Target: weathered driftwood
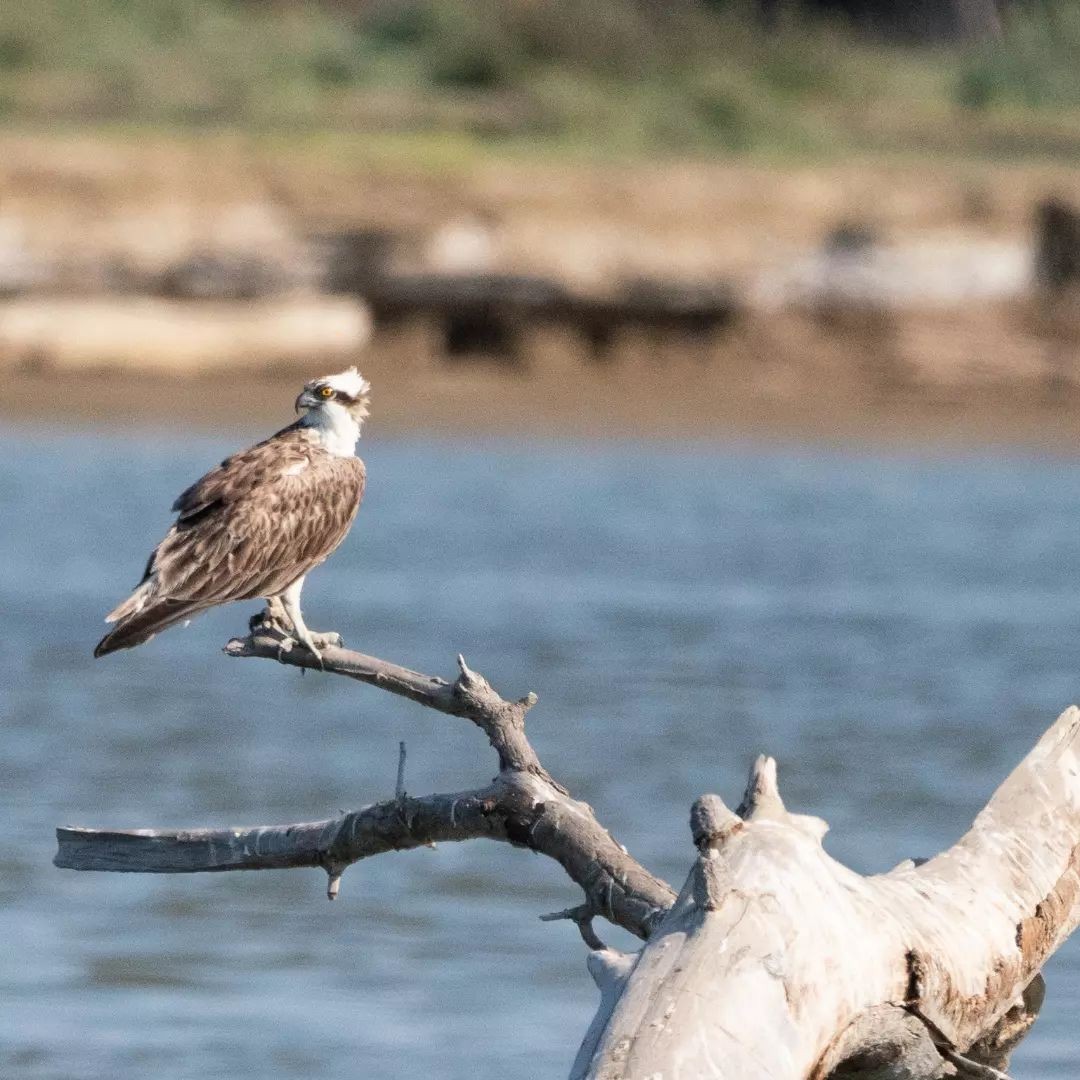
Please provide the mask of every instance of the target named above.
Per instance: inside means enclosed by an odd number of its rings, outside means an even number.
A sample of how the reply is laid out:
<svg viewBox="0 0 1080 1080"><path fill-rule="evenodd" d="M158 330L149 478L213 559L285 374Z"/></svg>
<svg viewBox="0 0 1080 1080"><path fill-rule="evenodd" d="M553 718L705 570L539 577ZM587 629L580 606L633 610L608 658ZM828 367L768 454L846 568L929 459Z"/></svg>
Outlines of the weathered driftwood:
<svg viewBox="0 0 1080 1080"><path fill-rule="evenodd" d="M79 869L172 873L309 866L324 867L334 896L344 868L361 858L438 841L489 838L530 848L556 859L585 892L584 904L549 917L574 919L590 949L589 967L601 991L601 1003L573 1066L572 1078L602 1080L721 1078L725 1080L928 1080L942 1076L1003 1077L1009 1054L1033 1022L1043 998L1039 968L1080 922L1080 710L1068 709L1012 774L956 846L920 866L907 862L887 874L863 878L832 860L821 847L826 823L785 810L771 759L757 760L741 807L733 813L715 796L703 796L693 807L690 826L699 854L680 896L634 861L592 815L546 772L526 738L523 721L536 696L506 702L459 658L460 675L453 684L333 645L321 654L324 671L349 676L477 724L499 755L499 774L487 787L453 794L397 797L323 822L251 829L111 831L59 828L57 866ZM254 620L250 636L230 642L226 652L318 668L318 660L290 643L270 621ZM647 940L639 954L627 955L606 948L591 927L599 914Z"/></svg>
<svg viewBox="0 0 1080 1080"><path fill-rule="evenodd" d="M851 1077L897 1080L946 1076L1001 1077L1010 1053L1034 1020L1043 996L1039 969L1080 921L1080 710L1070 708L992 798L967 834L951 849L920 866L907 862L887 874L864 878L831 859L822 849L825 822L787 812L777 789L775 762L764 757L754 764L744 803L735 814L713 795L696 802L691 824L699 856L677 901L633 963L609 953L601 969L602 1010L575 1064L574 1077L615 1078L765 1077L795 1080Z"/></svg>

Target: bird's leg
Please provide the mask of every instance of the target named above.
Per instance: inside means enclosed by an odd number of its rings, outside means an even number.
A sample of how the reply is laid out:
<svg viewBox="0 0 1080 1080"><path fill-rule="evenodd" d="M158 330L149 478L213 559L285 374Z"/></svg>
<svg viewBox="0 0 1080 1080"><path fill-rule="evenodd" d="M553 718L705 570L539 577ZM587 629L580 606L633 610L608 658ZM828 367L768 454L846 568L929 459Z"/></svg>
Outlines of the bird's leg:
<svg viewBox="0 0 1080 1080"><path fill-rule="evenodd" d="M267 609L270 621L286 625L288 618L280 596L271 596L266 599Z"/></svg>
<svg viewBox="0 0 1080 1080"><path fill-rule="evenodd" d="M271 596L266 598L266 607L264 612L257 616L258 622L264 627L269 627L286 636L292 628L292 624L286 612L284 605L280 596Z"/></svg>
<svg viewBox="0 0 1080 1080"><path fill-rule="evenodd" d="M279 598L286 616L291 624L296 637L310 652L317 657L322 665L320 650L330 645L341 645L341 635L334 633L313 633L307 629L302 616L299 600L304 578L300 578L282 593Z"/></svg>
<svg viewBox="0 0 1080 1080"><path fill-rule="evenodd" d="M265 598L266 609L252 617L249 624L252 633L271 631L278 640L278 661L283 663L283 656L291 644L291 636L294 628L280 596L274 595Z"/></svg>

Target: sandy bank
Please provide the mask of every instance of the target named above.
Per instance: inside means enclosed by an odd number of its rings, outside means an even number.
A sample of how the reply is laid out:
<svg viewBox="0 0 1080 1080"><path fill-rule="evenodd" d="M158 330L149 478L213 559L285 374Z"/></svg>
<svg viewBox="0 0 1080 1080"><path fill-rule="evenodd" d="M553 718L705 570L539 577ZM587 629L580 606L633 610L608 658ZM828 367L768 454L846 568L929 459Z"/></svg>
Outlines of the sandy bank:
<svg viewBox="0 0 1080 1080"><path fill-rule="evenodd" d="M253 433L286 421L298 380L357 361L376 386L371 433L688 438L785 438L910 444L1008 441L1071 450L1080 426L1080 306L1052 325L1029 293L1032 208L1050 190L1080 199L1079 174L1056 167L902 162L770 167L729 162L609 163L491 160L421 164L370 155L362 142L275 142L224 136L177 138L0 134L0 244L15 295L0 302L0 417L7 421L249 429ZM745 314L731 326L681 338L627 325L599 355L567 327L527 327L517 371L496 360L447 356L447 334L420 319L370 331L361 302L318 293L314 242L350 229L393 229L406 264L450 268L478 221L484 225L482 263L493 272L543 274L588 296L641 275L665 282L730 283L744 302ZM176 270L213 269L215 257L227 266L262 268L255 300L184 300ZM879 239L882 256L847 278L822 257L824 238L846 222ZM851 304L822 303L821 277L845 289Z"/></svg>
<svg viewBox="0 0 1080 1080"><path fill-rule="evenodd" d="M87 268L122 261L129 271L151 276L192 251L224 250L277 257L295 278L304 278L305 236L346 228L391 230L422 244L433 229L479 216L496 227L490 258L495 268L552 276L583 289L632 276L740 280L817 247L825 233L842 221L864 222L887 240L962 230L987 242L1028 238L1033 204L1051 191L1080 199L1080 174L1058 165L909 161L763 165L737 161L591 162L489 157L421 161L379 152L378 144L359 138L275 140L224 134L134 137L100 132L89 134L0 133L0 255L7 248L15 268L71 268L67 286L86 285Z"/></svg>
<svg viewBox="0 0 1080 1080"><path fill-rule="evenodd" d="M421 356L407 340L376 342L354 358L374 384L370 436L541 437L806 440L836 444L851 442L912 447L1009 443L1072 453L1080 444L1080 393L1073 382L1054 375L1058 349L1025 327L1024 316L1008 308L977 311L965 319L930 315L884 324L873 318L838 329L807 317L785 316L735 327L705 356L699 348L655 352L647 341L625 342L618 362L607 366L540 363L515 372L490 364L450 362ZM298 384L328 366L305 359L273 368L211 371L188 377L103 370L12 370L0 382L0 418L4 423L57 424L62 427L132 425L147 429L236 431L238 439L288 422ZM930 367L943 350L952 354L949 372L968 372L972 378L944 381L917 367L920 356ZM985 377L995 357L1011 372L1007 381Z"/></svg>

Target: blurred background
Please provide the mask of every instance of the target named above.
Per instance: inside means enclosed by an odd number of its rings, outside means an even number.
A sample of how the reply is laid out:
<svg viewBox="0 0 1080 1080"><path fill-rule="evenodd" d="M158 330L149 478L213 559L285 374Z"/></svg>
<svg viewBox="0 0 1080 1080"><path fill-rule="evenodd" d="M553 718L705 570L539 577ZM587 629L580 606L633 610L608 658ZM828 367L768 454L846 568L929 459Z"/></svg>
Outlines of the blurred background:
<svg viewBox="0 0 1080 1080"><path fill-rule="evenodd" d="M0 6L0 658L1 907L8 944L0 964L0 1074L29 1080L455 1078L564 1077L597 1000L575 930L535 919L578 899L555 864L479 843L379 858L349 870L331 907L321 872L147 877L61 873L50 866L56 824L126 827L279 823L325 816L393 794L399 738L407 742L410 793L476 786L495 766L477 732L371 689L219 654L250 612L220 609L133 652L91 661L103 616L134 584L176 493L226 454L287 423L301 381L357 362L375 388L362 446L371 484L352 537L304 589L308 620L359 649L446 676L459 650L507 695L540 694L529 728L542 759L648 867L678 886L692 862L687 809L703 790L737 801L752 756L775 753L790 806L830 820L829 851L868 873L950 845L1057 713L1079 697L1080 461L1080 3L977 0L667 0L324 0L18 0ZM1077 1075L1080 951L1071 943L1050 963L1044 1014L1014 1060L1016 1080L1063 1080Z"/></svg>

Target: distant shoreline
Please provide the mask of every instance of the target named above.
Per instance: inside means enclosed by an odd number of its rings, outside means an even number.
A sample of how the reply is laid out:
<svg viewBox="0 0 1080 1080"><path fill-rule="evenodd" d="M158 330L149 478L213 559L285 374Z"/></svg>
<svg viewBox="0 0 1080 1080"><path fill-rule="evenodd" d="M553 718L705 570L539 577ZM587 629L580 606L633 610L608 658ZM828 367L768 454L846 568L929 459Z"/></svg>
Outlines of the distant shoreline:
<svg viewBox="0 0 1080 1080"><path fill-rule="evenodd" d="M51 283L11 291L0 317L0 424L213 432L238 445L287 423L300 382L356 361L374 387L369 436L737 441L919 449L1003 445L1075 453L1080 437L1080 318L1072 308L1054 315L1022 295L884 299L880 303L832 304L779 289L763 297L755 286L797 270L842 226L862 227L894 261L913 252L940 262L962 248L981 272L994 249L1023 253L1030 242L1032 209L1049 191L1080 204L1080 174L1059 164L940 163L933 169L915 158L773 165L743 161L575 162L488 158L427 168L406 157L378 158L364 139L335 147L207 137L185 139L15 132L0 138L0 191L8 233L0 233L14 267L51 268ZM284 293L253 301L174 298L161 291L162 273L201 251L262 254L274 265L295 266L312 237L386 229L399 238L404 269L429 266L428 240L445 226L477 220L491 220L496 271L552 280L582 296L607 297L633 281L731 286L747 307L729 326L681 336L634 323L619 327L602 347L573 325L529 324L501 359L527 368L509 371L496 360L450 359L446 327L427 317L396 323L372 319L371 334L346 297ZM939 262L903 264L915 282L941 278ZM133 291L120 294L106 271L120 265Z"/></svg>

